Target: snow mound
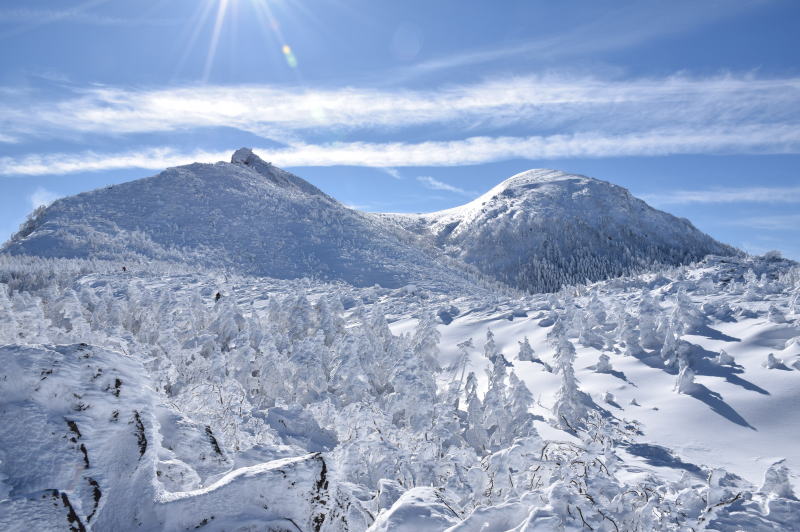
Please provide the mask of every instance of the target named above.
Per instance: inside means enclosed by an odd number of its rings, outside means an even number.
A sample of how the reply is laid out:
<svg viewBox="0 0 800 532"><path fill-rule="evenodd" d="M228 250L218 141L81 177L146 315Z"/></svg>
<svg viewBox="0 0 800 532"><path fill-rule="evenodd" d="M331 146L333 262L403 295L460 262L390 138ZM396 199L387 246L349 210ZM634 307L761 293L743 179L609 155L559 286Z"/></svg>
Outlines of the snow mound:
<svg viewBox="0 0 800 532"><path fill-rule="evenodd" d="M155 476L156 446L154 439L153 393L146 389L144 370L139 362L119 354L82 344L62 346L5 346L0 349L0 456L3 481L9 488L9 499L0 502L0 528L8 530L19 521L19 514L34 515L42 511L43 519L41 529L78 530L91 523L99 529L120 529L128 527L142 519L133 498L153 498L153 480ZM13 521L4 523L4 515Z"/></svg>
<svg viewBox="0 0 800 532"><path fill-rule="evenodd" d="M415 215L403 214L383 215L415 233L426 236L450 255L476 266L485 273L511 285L532 291L555 291L563 285L608 278L643 270L657 264L684 264L701 259L709 254L724 255L736 254L736 250L720 243L696 229L689 221L652 208L623 188L604 181L550 169L534 169L516 175L502 182L478 198L462 206L433 213Z"/></svg>
<svg viewBox="0 0 800 532"><path fill-rule="evenodd" d="M460 517L446 499L443 490L430 487L417 487L404 492L390 509L380 515L368 530L372 532L417 532L421 530L443 530L457 523Z"/></svg>

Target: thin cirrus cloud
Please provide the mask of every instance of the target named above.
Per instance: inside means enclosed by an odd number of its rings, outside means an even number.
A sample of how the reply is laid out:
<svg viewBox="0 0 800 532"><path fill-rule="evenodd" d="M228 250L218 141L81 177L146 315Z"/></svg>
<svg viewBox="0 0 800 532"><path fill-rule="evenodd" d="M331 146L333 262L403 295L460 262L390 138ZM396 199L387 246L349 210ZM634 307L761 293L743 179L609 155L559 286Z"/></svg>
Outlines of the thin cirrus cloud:
<svg viewBox="0 0 800 532"><path fill-rule="evenodd" d="M800 214L789 214L787 215L773 215L743 218L731 221L730 225L740 226L758 229L780 231L795 231L800 224Z"/></svg>
<svg viewBox="0 0 800 532"><path fill-rule="evenodd" d="M346 131L375 130L398 132L407 127L436 124L462 129L494 129L515 126L533 129L529 133L554 129L566 132L597 129L618 133L648 130L654 127L766 124L798 124L800 120L800 78L759 79L748 75L706 78L670 77L653 79L607 80L585 77L554 76L509 78L487 82L417 91L362 88L312 89L300 91L295 87L267 86L198 86L153 90L136 90L108 87L95 87L76 91L71 97L25 106L24 96L8 99L0 107L0 122L6 135L18 137L59 136L70 137L76 133L110 135L183 131L197 128L228 127L287 142L295 142L314 134L325 136Z"/></svg>
<svg viewBox="0 0 800 532"><path fill-rule="evenodd" d="M35 138L123 138L127 135L185 132L217 127L234 128L278 141L285 146L260 152L280 166L354 165L381 168L388 174L400 178L397 168L415 166L453 166L506 160L719 153L800 153L800 78L759 78L749 75L694 78L676 76L621 81L553 76L520 77L420 91L367 88L319 89L300 91L293 87L267 86L202 86L147 90L95 87L75 91L68 97L25 106L29 93L0 89L5 96L0 104L0 142L23 144ZM226 159L227 155L172 147L152 147L116 153L79 152L19 155L0 158L0 175L43 175L130 168L157 169L190 162ZM377 130L386 138L401 138L407 129L435 124L441 135L457 137L451 140L367 142ZM661 198L661 202L701 202L688 195ZM329 142L347 130L349 142Z"/></svg>
<svg viewBox="0 0 800 532"><path fill-rule="evenodd" d="M764 4L758 0L714 0L706 2L670 2L667 9L657 3L643 2L621 5L614 9L605 9L597 12L585 22L574 25L570 30L542 34L535 38L509 45L468 51L417 63L407 68L401 77L408 78L449 69L484 64L512 57L527 57L534 61L556 60L564 57L629 48L668 35L692 29L720 19L734 16ZM652 20L658 20L658 24L652 24Z"/></svg>
<svg viewBox="0 0 800 532"><path fill-rule="evenodd" d="M475 195L475 193L446 183L429 176L420 176L416 178L422 185L430 189L451 192L462 195L467 196Z"/></svg>
<svg viewBox="0 0 800 532"><path fill-rule="evenodd" d="M377 167L376 169L395 179L400 180L404 179L399 170L395 168L389 167Z"/></svg>
<svg viewBox="0 0 800 532"><path fill-rule="evenodd" d="M29 24L39 25L57 22L68 22L78 24L98 26L120 26L161 25L169 24L177 22L163 19L124 18L105 16L91 11L88 9L107 1L88 2L85 7L81 6L65 9L44 9L26 8L0 9L0 23Z"/></svg>
<svg viewBox="0 0 800 532"><path fill-rule="evenodd" d="M657 194L645 194L639 196L654 204L666 205L683 204L750 203L800 203L800 187L742 187L738 188L718 188L699 190L678 190Z"/></svg>
<svg viewBox="0 0 800 532"><path fill-rule="evenodd" d="M451 141L433 141L417 143L392 142L384 143L355 142L318 144L296 143L280 149L256 149L262 157L282 167L350 165L383 168L434 166L456 166L516 159L552 159L578 157L647 156L700 153L800 153L800 128L788 126L765 126L755 125L736 128L705 129L701 131L690 129L662 129L639 133L616 135L597 132L562 135L515 137L495 137L481 136ZM210 162L228 159L230 151L213 152L160 147L113 153L82 152L74 153L36 154L19 157L0 157L0 175L44 175L131 168L158 169L197 161Z"/></svg>

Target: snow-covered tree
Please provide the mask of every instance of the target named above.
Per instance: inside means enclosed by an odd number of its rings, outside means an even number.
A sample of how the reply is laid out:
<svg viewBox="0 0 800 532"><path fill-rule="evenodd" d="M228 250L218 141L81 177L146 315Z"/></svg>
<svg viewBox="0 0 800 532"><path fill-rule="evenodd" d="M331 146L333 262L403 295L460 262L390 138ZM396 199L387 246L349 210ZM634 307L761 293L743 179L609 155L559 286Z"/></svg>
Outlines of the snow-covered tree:
<svg viewBox="0 0 800 532"><path fill-rule="evenodd" d="M772 323L781 324L786 323L787 319L785 313L774 304L771 304L768 310L768 318Z"/></svg>
<svg viewBox="0 0 800 532"><path fill-rule="evenodd" d="M636 356L642 354L643 350L640 343L639 320L634 316L625 312L621 318L621 322L618 328L618 340L624 345L623 352L626 356Z"/></svg>
<svg viewBox="0 0 800 532"><path fill-rule="evenodd" d="M505 359L498 353L494 359L493 365L487 370L488 388L483 401L484 416L483 421L485 427L490 436L490 444L498 446L511 421L506 402L507 386L505 381L507 376Z"/></svg>
<svg viewBox="0 0 800 532"><path fill-rule="evenodd" d="M598 361L595 367L595 371L599 373L609 373L613 370L612 366L610 362L610 358L606 353L601 353L598 357Z"/></svg>
<svg viewBox="0 0 800 532"><path fill-rule="evenodd" d="M573 430L581 426L587 413L587 409L583 395L579 389L573 366L576 355L574 347L570 341L564 337L557 348L555 359L555 370L561 377L561 384L556 396L556 400L552 410L556 425L569 430Z"/></svg>
<svg viewBox="0 0 800 532"><path fill-rule="evenodd" d="M420 320L412 339L412 344L415 356L422 360L427 367L433 371L438 371L439 367L438 356L439 358L439 349L438 347L441 336L437 328L437 321L434 314L430 312L426 312Z"/></svg>
<svg viewBox="0 0 800 532"><path fill-rule="evenodd" d="M518 360L523 361L528 361L532 362L536 359L533 348L530 344L527 336L525 336L523 340L518 342L519 345Z"/></svg>
<svg viewBox="0 0 800 532"><path fill-rule="evenodd" d="M678 357L678 369L679 371L674 389L677 392L681 394L692 394L696 389L696 385L694 381L695 377L695 373L690 366L689 361L684 357Z"/></svg>
<svg viewBox="0 0 800 532"><path fill-rule="evenodd" d="M658 320L661 315L661 308L646 290L642 292L638 308L639 333L641 346L648 349L659 349L665 340L658 330Z"/></svg>
<svg viewBox="0 0 800 532"><path fill-rule="evenodd" d="M484 346L484 357L487 358L493 365L500 352L497 347L494 339L494 335L491 329L487 329L486 336L486 340Z"/></svg>
<svg viewBox="0 0 800 532"><path fill-rule="evenodd" d="M723 366L730 366L735 365L735 361L734 357L730 355L723 349L721 349L716 359L715 360L716 364Z"/></svg>
<svg viewBox="0 0 800 532"><path fill-rule="evenodd" d="M774 369L783 366L783 361L776 357L773 353L769 353L766 359L762 365L768 369Z"/></svg>

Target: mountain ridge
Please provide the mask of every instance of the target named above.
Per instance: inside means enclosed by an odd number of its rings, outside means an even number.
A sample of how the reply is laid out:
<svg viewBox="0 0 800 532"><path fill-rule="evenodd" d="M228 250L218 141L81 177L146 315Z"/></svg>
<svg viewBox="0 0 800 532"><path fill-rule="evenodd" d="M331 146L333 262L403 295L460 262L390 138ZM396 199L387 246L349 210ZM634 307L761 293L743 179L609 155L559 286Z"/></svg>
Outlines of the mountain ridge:
<svg viewBox="0 0 800 532"><path fill-rule="evenodd" d="M737 252L699 232L691 223L653 209L621 187L603 181L554 170L531 170L510 177L467 205L422 215L366 213L347 207L303 179L262 160L248 147L234 152L230 162L197 163L171 168L153 176L63 198L37 213L3 248L3 253L72 258L154 259L195 264L252 275L280 278L316 277L363 286L374 284L394 288L409 284L446 287L474 285L477 270L487 277L527 291L554 291L563 285L597 280L642 270L653 264L683 264L711 254L729 255ZM661 236L659 240L636 232L642 226Z"/></svg>

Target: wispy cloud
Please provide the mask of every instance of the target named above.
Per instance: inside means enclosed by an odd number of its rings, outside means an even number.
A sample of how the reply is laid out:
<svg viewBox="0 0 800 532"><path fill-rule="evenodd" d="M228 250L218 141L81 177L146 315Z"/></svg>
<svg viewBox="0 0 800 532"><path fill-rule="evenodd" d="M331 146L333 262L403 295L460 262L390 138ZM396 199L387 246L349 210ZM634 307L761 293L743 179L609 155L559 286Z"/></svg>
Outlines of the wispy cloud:
<svg viewBox="0 0 800 532"><path fill-rule="evenodd" d="M395 168L389 167L382 167L377 169L379 170L395 179L399 180L403 179L403 178L399 170Z"/></svg>
<svg viewBox="0 0 800 532"><path fill-rule="evenodd" d="M645 200L655 204L667 205L672 204L702 204L725 203L800 203L800 187L741 187L739 188L718 188L691 190L677 190L660 193L654 193L639 195Z"/></svg>
<svg viewBox="0 0 800 532"><path fill-rule="evenodd" d="M667 4L646 2L621 5L615 9L598 8L586 10L591 14L586 22L575 24L571 30L548 33L536 32L536 36L527 40L502 46L473 50L420 62L407 68L401 76L406 78L454 68L485 64L513 57L528 57L539 63L566 57L623 49L695 28L716 20L737 15L749 9L766 3L759 0L729 1L716 0L702 3L692 2L671 2Z"/></svg>
<svg viewBox="0 0 800 532"><path fill-rule="evenodd" d="M800 227L800 214L790 214L788 215L770 215L744 218L730 221L730 225L743 226L751 228L767 230L785 230L797 232L797 227Z"/></svg>
<svg viewBox="0 0 800 532"><path fill-rule="evenodd" d="M38 25L62 21L79 24L101 26L127 26L150 25L163 25L177 22L165 19L122 18L107 16L92 12L84 8L54 9L15 8L13 9L0 9L0 23L26 23ZM104 2L95 2L92 4L98 4Z"/></svg>
<svg viewBox="0 0 800 532"><path fill-rule="evenodd" d="M382 167L457 166L515 159L552 159L578 157L647 156L698 153L800 153L800 128L778 125L774 126L745 126L735 129L723 128L698 130L690 129L664 129L632 134L615 135L598 132L563 135L517 137L474 137L451 141L370 143L362 142L310 144L298 143L279 149L256 149L262 157L282 167L305 166L331 166L340 165ZM196 161L211 162L228 159L232 151L186 151L164 147L113 153L84 152L76 153L36 154L19 157L0 157L0 175L42 175L131 168L158 169Z"/></svg>
<svg viewBox="0 0 800 532"><path fill-rule="evenodd" d="M84 172L124 169L129 168L158 169L185 164L193 161L204 162L213 162L228 159L231 153L215 153L204 151L180 151L170 148L149 148L118 153L101 153L90 151L75 153L34 154L20 158L0 157L0 175L57 175Z"/></svg>
<svg viewBox="0 0 800 532"><path fill-rule="evenodd" d="M396 178L400 167L477 164L501 160L715 153L800 153L800 77L765 79L744 75L707 78L671 77L654 79L612 80L550 76L513 78L420 91L363 88L320 89L299 91L294 87L266 86L200 86L153 90L132 90L109 87L94 87L74 92L69 98L29 105L34 96L21 91L5 90L0 108L0 142L24 142L36 137L115 136L177 132L216 127L234 128L279 141L285 147L261 150L277 164L284 166L354 165L375 167ZM195 161L221 160L228 154L155 147L110 154L90 152L42 154L0 158L0 175L58 174L133 167L155 169ZM440 136L450 133L455 139L424 142L367 142L378 131L383 139L402 138L406 130L433 125ZM657 199L661 203L722 201L720 191L684 191ZM351 142L328 142L329 138L341 138L344 130Z"/></svg>
<svg viewBox="0 0 800 532"><path fill-rule="evenodd" d="M62 196L57 193L39 186L34 191L29 198L32 208L35 209L44 205L48 205L60 197Z"/></svg>
<svg viewBox="0 0 800 532"><path fill-rule="evenodd" d="M439 190L451 192L467 196L476 195L474 193L438 180L430 176L420 176L416 179L427 188L434 190Z"/></svg>
<svg viewBox="0 0 800 532"><path fill-rule="evenodd" d="M167 132L212 127L229 127L288 142L315 137L338 136L342 130L396 132L412 126L440 124L457 130L494 131L512 126L529 129L528 134L556 130L568 133L601 129L610 133L634 132L666 127L705 128L717 126L736 127L755 124L800 124L800 78L760 79L750 76L727 76L697 79L677 76L657 79L605 80L585 77L546 76L513 78L420 91L355 88L299 90L295 87L265 86L199 86L154 90L131 90L109 87L96 87L83 90L66 99L28 103L22 97L8 98L0 107L0 121L7 136L71 136L77 133L104 135Z"/></svg>

